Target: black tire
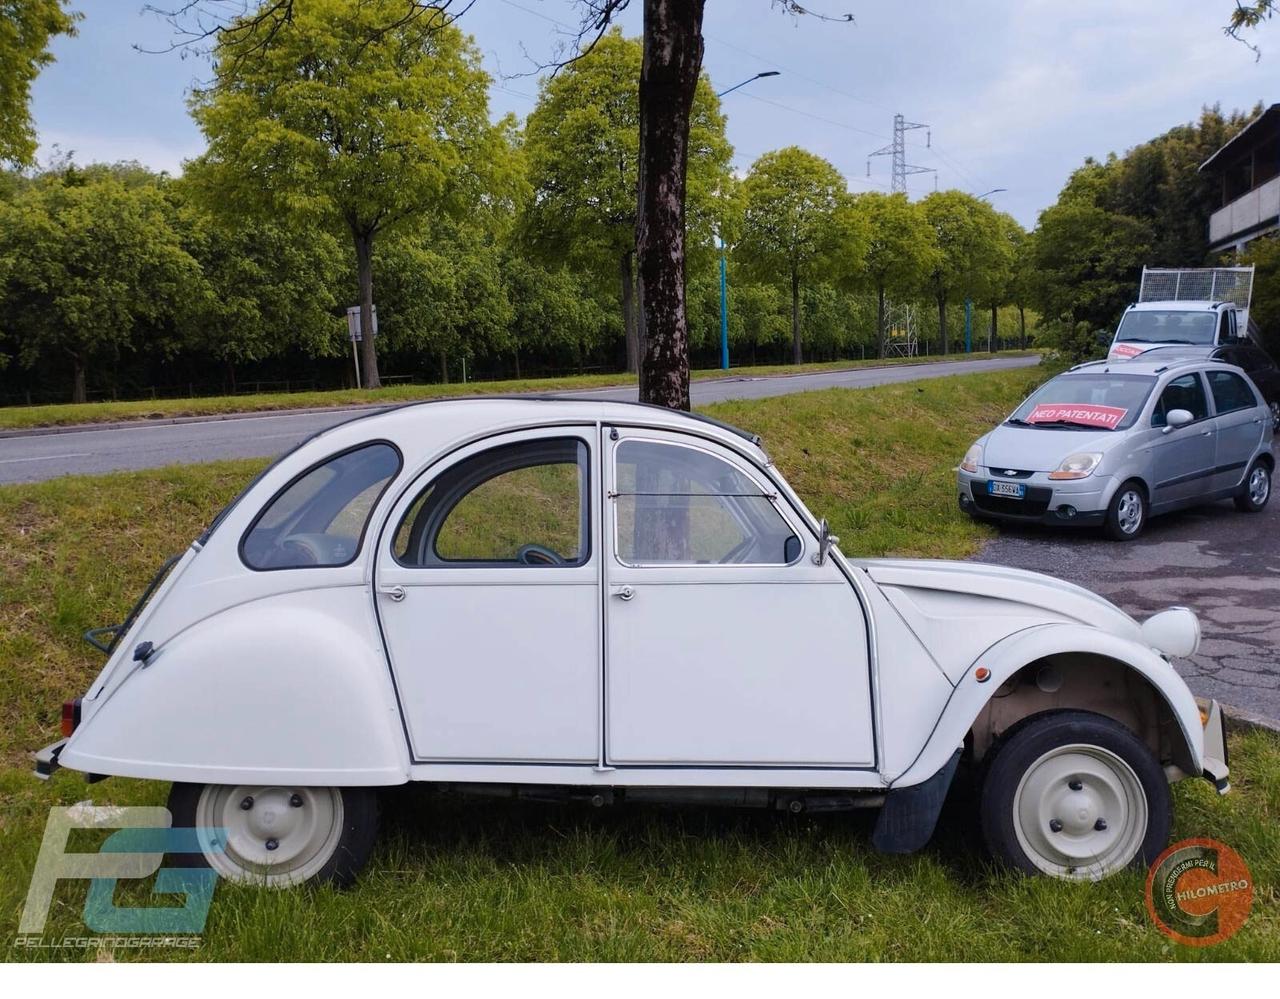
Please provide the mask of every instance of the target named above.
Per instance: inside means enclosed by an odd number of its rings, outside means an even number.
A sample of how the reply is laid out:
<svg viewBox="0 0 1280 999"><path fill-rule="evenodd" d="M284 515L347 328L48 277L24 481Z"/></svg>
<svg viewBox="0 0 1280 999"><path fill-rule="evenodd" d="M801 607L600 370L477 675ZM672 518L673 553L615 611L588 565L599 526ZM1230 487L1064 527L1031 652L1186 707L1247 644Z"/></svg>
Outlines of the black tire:
<svg viewBox="0 0 1280 999"><path fill-rule="evenodd" d="M1132 731L1114 720L1091 712L1064 710L1035 715L1013 727L989 754L980 792L979 807L983 839L994 858L1027 875L1045 874L1070 879L1099 879L1127 866L1148 867L1167 845L1171 824L1171 798L1167 778L1156 757ZM1041 799L1019 802L1025 778L1029 797L1035 799L1032 789L1045 767L1058 763L1069 772L1077 756L1084 750L1123 761L1145 800L1145 828L1136 815L1128 824L1121 815L1109 832L1105 823L1095 837L1087 823L1106 819L1082 808L1074 815L1066 811L1082 801L1103 801L1094 784L1103 780L1082 771L1088 785L1064 778L1062 791L1051 772L1043 780L1050 793L1058 795L1068 822L1085 823L1086 828L1064 828L1057 818L1048 821L1049 830L1026 830L1018 815L1018 805L1033 806ZM1037 863L1018 832L1061 845L1065 855L1101 846L1109 836L1119 840L1113 853L1094 863L1065 861L1055 870L1047 854L1039 855L1042 863ZM1131 857L1127 856L1128 847L1135 849Z"/></svg>
<svg viewBox="0 0 1280 999"><path fill-rule="evenodd" d="M319 870L307 877L290 883L327 884L341 888L350 887L367 863L376 839L378 824L378 804L376 788L341 788L332 790L342 799L342 827L327 859ZM199 803L206 788L217 790L213 785L173 783L168 801L173 828L197 828ZM208 855L202 853L170 854L169 861L172 866L219 869L217 864L211 864ZM243 879L256 883L271 883L266 877L250 877ZM305 792L317 790L299 788Z"/></svg>
<svg viewBox="0 0 1280 999"><path fill-rule="evenodd" d="M1246 475L1240 491L1234 498L1235 507L1242 512L1257 513L1265 508L1270 498L1272 469L1263 458L1257 458L1251 465ZM1260 483L1253 480L1260 474L1262 478Z"/></svg>
<svg viewBox="0 0 1280 999"><path fill-rule="evenodd" d="M1124 483L1116 490L1107 509L1103 530L1108 538L1118 541L1130 541L1136 539L1144 531L1149 515L1149 507L1145 487L1135 479ZM1136 526L1132 519L1133 503L1137 503Z"/></svg>

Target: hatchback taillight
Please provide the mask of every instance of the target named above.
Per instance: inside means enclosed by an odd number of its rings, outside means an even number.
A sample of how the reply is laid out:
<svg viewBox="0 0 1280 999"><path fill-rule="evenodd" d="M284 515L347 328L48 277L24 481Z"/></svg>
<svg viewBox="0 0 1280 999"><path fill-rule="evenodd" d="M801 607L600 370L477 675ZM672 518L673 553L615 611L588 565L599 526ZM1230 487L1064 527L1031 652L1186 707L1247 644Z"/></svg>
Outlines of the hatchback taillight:
<svg viewBox="0 0 1280 999"><path fill-rule="evenodd" d="M61 724L61 732L64 737L70 737L78 726L81 719L81 698L77 698L62 703Z"/></svg>

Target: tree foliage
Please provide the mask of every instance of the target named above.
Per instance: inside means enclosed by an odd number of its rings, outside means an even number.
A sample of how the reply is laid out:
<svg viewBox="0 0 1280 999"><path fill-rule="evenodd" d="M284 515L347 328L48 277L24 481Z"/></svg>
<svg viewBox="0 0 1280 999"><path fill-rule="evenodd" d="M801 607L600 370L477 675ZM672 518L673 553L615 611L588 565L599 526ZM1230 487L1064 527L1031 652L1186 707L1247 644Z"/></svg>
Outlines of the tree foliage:
<svg viewBox="0 0 1280 999"><path fill-rule="evenodd" d="M171 220L171 208L157 186L130 188L106 171L86 175L76 172L29 187L9 204L0 205L0 297L5 303L3 332L25 368L58 357L73 371L74 401L84 400L86 369L91 362L107 360L143 345L157 353L172 353L182 341L191 303L206 292L202 272L193 257L185 250Z"/></svg>
<svg viewBox="0 0 1280 999"><path fill-rule="evenodd" d="M643 54L641 42L614 29L601 38L587 54L541 82L538 102L526 123L523 148L532 195L521 222L522 235L543 261L566 261L595 278L601 287L615 287L627 339L628 370L636 370L639 362L639 327L635 306L635 235L639 156L639 105L637 89ZM699 81L690 118L687 209L689 221L688 245L705 253L717 224L715 194L729 183L731 148L725 136L725 120L706 76Z"/></svg>
<svg viewBox="0 0 1280 999"><path fill-rule="evenodd" d="M794 146L761 155L742 184L742 220L735 254L751 277L781 281L789 291L792 309L792 351L795 364L802 360L801 290L860 268L868 243L868 228L848 196L845 179L832 164L810 152Z"/></svg>
<svg viewBox="0 0 1280 999"><path fill-rule="evenodd" d="M48 46L52 39L61 35L74 35L81 15L68 10L69 0L5 0L0 5L0 161L25 166L33 162L37 143L30 116L30 100L31 86L42 69L54 60Z"/></svg>
<svg viewBox="0 0 1280 999"><path fill-rule="evenodd" d="M867 221L868 241L863 273L866 283L877 295L877 354L884 357L886 346L886 306L888 297L916 298L937 262L938 252L934 232L919 205L910 202L904 194L885 194L874 192L860 195L855 200L856 213Z"/></svg>
<svg viewBox="0 0 1280 999"><path fill-rule="evenodd" d="M404 18L404 0L291 0L289 19L278 24L268 46L254 33L220 33L214 51L214 82L192 95L192 112L210 144L200 169L210 191L250 210L277 212L291 218L317 221L331 231L344 232L354 245L363 327L371 327L374 240L434 215L463 215L491 198L493 189L502 187L504 165L509 163L503 132L489 123L486 76L473 43L456 28L427 17ZM361 342L366 386L377 387L379 380L374 337L368 336Z"/></svg>

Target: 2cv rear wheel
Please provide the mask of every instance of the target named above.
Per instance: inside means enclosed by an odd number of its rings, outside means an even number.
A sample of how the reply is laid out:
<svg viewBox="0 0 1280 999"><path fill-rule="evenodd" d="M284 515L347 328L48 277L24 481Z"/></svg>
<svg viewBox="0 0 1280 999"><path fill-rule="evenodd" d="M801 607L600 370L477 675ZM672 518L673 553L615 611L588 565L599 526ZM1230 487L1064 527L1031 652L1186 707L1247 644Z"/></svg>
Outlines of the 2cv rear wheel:
<svg viewBox="0 0 1280 999"><path fill-rule="evenodd" d="M1100 880L1131 865L1149 865L1167 844L1171 822L1171 799L1166 775L1150 749L1129 729L1108 717L1081 711L1059 711L1034 716L1015 726L993 751L982 785L980 802L983 836L994 857L1027 874L1045 874L1069 880Z"/></svg>
<svg viewBox="0 0 1280 999"><path fill-rule="evenodd" d="M222 877L235 882L281 887L305 883L327 883L342 887L350 885L368 860L377 833L377 795L372 788L346 788L173 784L168 803L175 828L195 828L202 852L179 855L172 859L179 866L212 868Z"/></svg>

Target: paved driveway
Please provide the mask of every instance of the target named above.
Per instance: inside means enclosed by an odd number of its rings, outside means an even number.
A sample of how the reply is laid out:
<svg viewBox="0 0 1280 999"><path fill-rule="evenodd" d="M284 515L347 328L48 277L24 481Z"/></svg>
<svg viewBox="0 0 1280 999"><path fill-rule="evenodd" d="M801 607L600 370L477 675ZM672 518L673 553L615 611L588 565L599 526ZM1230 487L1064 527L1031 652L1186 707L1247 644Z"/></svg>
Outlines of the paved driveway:
<svg viewBox="0 0 1280 999"><path fill-rule="evenodd" d="M90 474L232 458L270 457L287 450L311 434L352 417L361 410L333 409L315 412L265 414L233 419L204 419L174 423L156 423L0 438L0 484L43 480L69 474ZM959 374L1019 368L1037 364L1038 355L979 360L871 367L798 375L694 381L691 395L696 406L732 399L751 399L837 387L861 387ZM637 392L633 386L561 393L566 396L603 399L635 400Z"/></svg>
<svg viewBox="0 0 1280 999"><path fill-rule="evenodd" d="M1260 515L1240 514L1229 501L1153 519L1136 542L1113 543L1092 532L1067 532L1036 528L1001 527L1001 536L986 545L978 560L1049 573L1092 589L1140 619L1170 605L1189 605L1200 617L1204 639L1195 659L1174 661L1193 691L1280 724L1280 501L1273 500Z"/></svg>

